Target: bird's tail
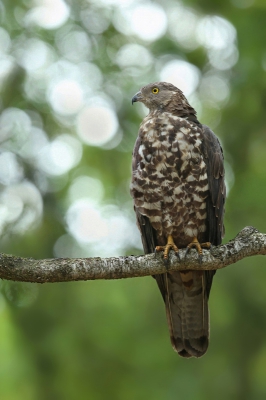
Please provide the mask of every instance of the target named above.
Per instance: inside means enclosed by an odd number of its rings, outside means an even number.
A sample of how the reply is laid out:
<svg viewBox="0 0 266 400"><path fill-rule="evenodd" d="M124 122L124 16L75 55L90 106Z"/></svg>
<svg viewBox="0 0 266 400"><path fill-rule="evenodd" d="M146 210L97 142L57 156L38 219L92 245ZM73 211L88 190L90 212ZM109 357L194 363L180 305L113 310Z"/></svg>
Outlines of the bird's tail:
<svg viewBox="0 0 266 400"><path fill-rule="evenodd" d="M207 284L208 276L205 271L176 271L161 275L161 284L157 281L164 298L172 346L182 357L201 357L207 350L209 342L209 322L208 299L209 289Z"/></svg>

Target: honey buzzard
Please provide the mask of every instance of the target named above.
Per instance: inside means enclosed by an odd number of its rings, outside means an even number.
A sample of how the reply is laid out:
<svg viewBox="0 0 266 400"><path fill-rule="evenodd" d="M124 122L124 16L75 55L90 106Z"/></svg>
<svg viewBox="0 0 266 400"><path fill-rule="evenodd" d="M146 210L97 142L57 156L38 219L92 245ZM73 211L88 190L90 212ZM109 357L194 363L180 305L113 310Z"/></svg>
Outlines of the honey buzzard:
<svg viewBox="0 0 266 400"><path fill-rule="evenodd" d="M218 139L211 129L197 121L196 113L182 92L172 84L164 82L156 82L143 87L132 99L132 103L141 102L149 109L149 113L141 123L133 154L131 192L134 202L134 207L145 253L151 253L155 251L163 251L165 261L167 262L169 250L173 249L178 256L178 248L197 248L200 260L202 256L202 248L220 244L224 233L223 224L225 193L223 152ZM194 271L174 271L154 276L161 292L165 305L172 346L183 357L200 357L207 351L209 340L209 322L208 299L215 271Z"/></svg>

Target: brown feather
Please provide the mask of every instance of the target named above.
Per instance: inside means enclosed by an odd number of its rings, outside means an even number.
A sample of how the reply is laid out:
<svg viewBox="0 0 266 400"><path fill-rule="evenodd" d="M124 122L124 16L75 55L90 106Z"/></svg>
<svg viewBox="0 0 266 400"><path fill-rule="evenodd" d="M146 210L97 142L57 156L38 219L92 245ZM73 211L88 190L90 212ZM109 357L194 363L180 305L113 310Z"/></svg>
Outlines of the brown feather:
<svg viewBox="0 0 266 400"><path fill-rule="evenodd" d="M219 141L211 130L198 122L195 111L189 104L182 92L173 85L163 82L158 82L145 86L132 100L141 101L151 110L142 123L133 153L131 193L134 200L135 210L145 253L152 253L157 245L165 245L169 234L173 237L175 244L179 247L186 247L196 235L200 242L209 241L215 245L220 244L223 236L223 222L225 193L223 155ZM215 271L176 271L154 276L164 299L171 340L174 349L183 357L200 357L207 351L209 339L209 326L208 299ZM158 89L158 93L153 94L153 88Z"/></svg>

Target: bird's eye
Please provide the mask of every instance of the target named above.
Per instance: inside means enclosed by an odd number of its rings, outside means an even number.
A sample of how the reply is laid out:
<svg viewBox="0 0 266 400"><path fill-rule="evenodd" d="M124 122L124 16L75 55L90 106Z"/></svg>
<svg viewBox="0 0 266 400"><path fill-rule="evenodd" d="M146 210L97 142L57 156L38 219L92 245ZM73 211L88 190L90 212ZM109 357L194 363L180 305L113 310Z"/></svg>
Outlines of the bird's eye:
<svg viewBox="0 0 266 400"><path fill-rule="evenodd" d="M159 90L156 86L155 88L152 89L152 93L154 94L158 94Z"/></svg>

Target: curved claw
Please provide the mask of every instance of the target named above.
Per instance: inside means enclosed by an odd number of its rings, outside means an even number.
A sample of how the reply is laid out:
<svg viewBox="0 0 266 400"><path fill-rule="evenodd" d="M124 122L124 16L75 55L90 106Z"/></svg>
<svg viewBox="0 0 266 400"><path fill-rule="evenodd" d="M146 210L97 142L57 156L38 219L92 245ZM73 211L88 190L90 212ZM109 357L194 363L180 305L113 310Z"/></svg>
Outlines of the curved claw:
<svg viewBox="0 0 266 400"><path fill-rule="evenodd" d="M168 267L169 265L169 259L167 258L165 258L163 259L165 267Z"/></svg>
<svg viewBox="0 0 266 400"><path fill-rule="evenodd" d="M176 254L179 258L180 260L180 257L178 253L178 248L175 244L173 239L171 235L169 235L167 239L167 244L164 246L156 246L155 249L155 253L160 252L158 251L163 251L163 256L165 265L168 265L169 252L170 250L174 250Z"/></svg>
<svg viewBox="0 0 266 400"><path fill-rule="evenodd" d="M202 248L205 248L210 249L211 247L212 246L210 242L200 243L198 241L196 237L194 237L191 243L188 244L186 249L185 256L186 257L188 253L191 248L195 248L198 253L199 257L199 263L202 264L203 255L202 254Z"/></svg>
<svg viewBox="0 0 266 400"><path fill-rule="evenodd" d="M186 258L186 257L190 250L190 247L187 247L186 249L184 258Z"/></svg>

